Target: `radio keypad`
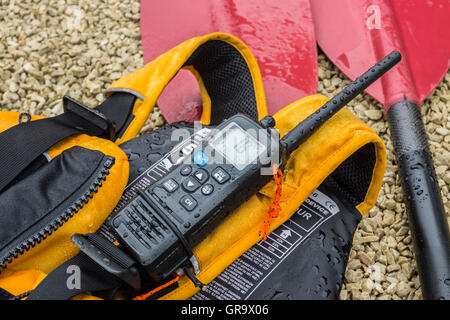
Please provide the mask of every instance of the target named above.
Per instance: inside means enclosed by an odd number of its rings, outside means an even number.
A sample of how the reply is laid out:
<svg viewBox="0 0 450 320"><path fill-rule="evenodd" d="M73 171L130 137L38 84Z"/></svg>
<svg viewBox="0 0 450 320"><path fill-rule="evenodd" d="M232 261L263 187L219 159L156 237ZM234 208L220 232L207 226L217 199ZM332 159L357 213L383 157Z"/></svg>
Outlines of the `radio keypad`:
<svg viewBox="0 0 450 320"><path fill-rule="evenodd" d="M202 184L203 184L208 180L209 176L207 171L203 169L198 169L198 170L194 172L194 177Z"/></svg>
<svg viewBox="0 0 450 320"><path fill-rule="evenodd" d="M199 182L193 177L192 176L188 176L184 181L183 179L182 185L185 190L192 193L193 192L194 192L201 186Z"/></svg>
<svg viewBox="0 0 450 320"><path fill-rule="evenodd" d="M229 180L230 179L230 175L222 168L220 167L218 167L212 171L212 176L219 184L223 184Z"/></svg>
<svg viewBox="0 0 450 320"><path fill-rule="evenodd" d="M186 165L181 168L180 173L182 176L186 176L190 174L192 171L192 167L188 165Z"/></svg>
<svg viewBox="0 0 450 320"><path fill-rule="evenodd" d="M203 195L210 195L214 190L214 188L212 184L204 184L206 185L202 186L201 191Z"/></svg>
<svg viewBox="0 0 450 320"><path fill-rule="evenodd" d="M186 210L191 211L197 206L197 202L192 196L188 195L185 195L181 198L180 203Z"/></svg>
<svg viewBox="0 0 450 320"><path fill-rule="evenodd" d="M160 186L167 191L167 196L172 193L177 194L180 196L179 200L179 204L186 210L190 212L197 208L199 202L202 196L210 196L215 190L214 183L209 182L211 177L212 179L219 184L224 184L230 180L231 176L225 169L219 166L210 171L205 168L198 168L196 169L189 165L184 165L179 170L180 176L182 176L181 181L176 181L175 179L171 178L161 183ZM186 193L180 195L178 191L180 183L183 189ZM157 195L158 188L154 188L155 195ZM196 214L196 218L198 218L199 214Z"/></svg>
<svg viewBox="0 0 450 320"><path fill-rule="evenodd" d="M164 182L163 185L164 189L168 192L171 193L178 189L178 184L174 179L170 178L170 179Z"/></svg>

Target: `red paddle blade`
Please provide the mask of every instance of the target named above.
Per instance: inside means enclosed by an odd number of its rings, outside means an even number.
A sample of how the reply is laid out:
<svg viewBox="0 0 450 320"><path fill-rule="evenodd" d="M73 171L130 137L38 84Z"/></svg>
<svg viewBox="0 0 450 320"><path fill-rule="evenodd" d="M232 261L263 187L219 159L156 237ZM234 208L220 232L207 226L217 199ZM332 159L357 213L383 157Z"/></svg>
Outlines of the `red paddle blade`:
<svg viewBox="0 0 450 320"><path fill-rule="evenodd" d="M274 113L291 102L317 92L317 49L309 0L284 0L281 4L272 0L155 0L141 2L141 32L145 62L149 61L180 43L190 38L215 32L225 32L233 35L245 42L255 56L262 73L269 113ZM159 107L168 122L187 120L191 121L200 119L202 102L196 80L189 72L182 70L166 88L158 100Z"/></svg>
<svg viewBox="0 0 450 320"><path fill-rule="evenodd" d="M405 94L409 100L419 105L427 97L443 78L449 67L450 49L450 41L448 41L448 32L450 28L450 0L411 1L407 0L357 0L313 0L311 3L315 25L316 37L321 48L337 67L345 73L349 78L354 79L366 69L367 65L371 65L393 50L399 50L404 58L397 66L366 90L367 93L385 105L385 111L393 104L403 99Z"/></svg>

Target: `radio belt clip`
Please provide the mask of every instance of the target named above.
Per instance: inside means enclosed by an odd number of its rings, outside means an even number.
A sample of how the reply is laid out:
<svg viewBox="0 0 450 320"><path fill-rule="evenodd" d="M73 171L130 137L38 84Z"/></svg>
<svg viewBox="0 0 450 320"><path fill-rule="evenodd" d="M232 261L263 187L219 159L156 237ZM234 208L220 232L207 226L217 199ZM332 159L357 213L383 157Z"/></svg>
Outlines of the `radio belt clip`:
<svg viewBox="0 0 450 320"><path fill-rule="evenodd" d="M74 234L71 239L72 241L80 250L104 269L111 274L117 277L125 282L133 288L137 290L141 289L141 278L138 270L135 266L136 262L118 247L94 232L86 235Z"/></svg>

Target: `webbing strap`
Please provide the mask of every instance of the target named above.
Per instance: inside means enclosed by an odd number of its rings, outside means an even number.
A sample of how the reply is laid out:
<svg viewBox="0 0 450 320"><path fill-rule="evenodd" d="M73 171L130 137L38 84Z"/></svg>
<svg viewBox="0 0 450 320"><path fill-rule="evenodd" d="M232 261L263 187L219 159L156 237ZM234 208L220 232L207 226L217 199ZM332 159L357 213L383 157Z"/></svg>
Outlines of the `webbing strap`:
<svg viewBox="0 0 450 320"><path fill-rule="evenodd" d="M76 134L83 133L95 136L103 134L97 127L88 123L70 113L65 113L54 117L18 124L0 134L0 192L10 183L29 165L39 156L55 144L68 137ZM126 93L116 93L111 96L95 109L114 122L119 133L128 125L136 97Z"/></svg>
<svg viewBox="0 0 450 320"><path fill-rule="evenodd" d="M0 288L0 301L5 300L10 300L14 298L14 295L13 295L4 289L2 288Z"/></svg>
<svg viewBox="0 0 450 320"><path fill-rule="evenodd" d="M133 117L132 112L136 98L137 97L129 93L116 92L110 96L101 104L94 109L103 114L115 123L116 127L116 139L121 137L123 133L129 125L130 121Z"/></svg>
<svg viewBox="0 0 450 320"><path fill-rule="evenodd" d="M70 259L49 274L28 296L27 300L67 300L81 293L91 291L93 292L109 290L119 288L125 283L122 280L107 272L89 257L82 252Z"/></svg>
<svg viewBox="0 0 450 320"><path fill-rule="evenodd" d="M95 232L85 235L76 234L72 237L72 241L81 249L80 253L64 263L47 275L44 279L29 295L28 300L35 300L52 299L64 300L69 299L78 294L87 292L108 291L113 294L118 293L118 289L125 286L139 291L141 284L141 279L138 270L133 266L137 263L121 249ZM106 298L114 298L112 295Z"/></svg>

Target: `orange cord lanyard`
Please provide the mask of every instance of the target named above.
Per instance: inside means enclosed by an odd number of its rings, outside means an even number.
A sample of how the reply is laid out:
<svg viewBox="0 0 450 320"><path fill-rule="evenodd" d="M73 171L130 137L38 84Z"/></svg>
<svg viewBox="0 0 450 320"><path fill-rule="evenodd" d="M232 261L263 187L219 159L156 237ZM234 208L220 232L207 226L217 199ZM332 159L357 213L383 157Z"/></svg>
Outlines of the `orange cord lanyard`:
<svg viewBox="0 0 450 320"><path fill-rule="evenodd" d="M273 218L277 218L281 210L280 203L282 191L283 175L279 168L277 172L277 166L276 164L272 167L273 171L273 176L276 183L277 187L273 200L263 224L259 233L260 237L263 233L264 242L266 240L269 233L271 223Z"/></svg>
<svg viewBox="0 0 450 320"><path fill-rule="evenodd" d="M157 292L165 288L178 281L179 280L179 276L176 276L175 278L168 282L152 290L145 294L140 295L133 298L133 300L145 300L152 295Z"/></svg>

